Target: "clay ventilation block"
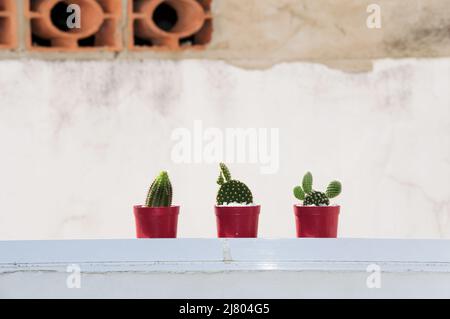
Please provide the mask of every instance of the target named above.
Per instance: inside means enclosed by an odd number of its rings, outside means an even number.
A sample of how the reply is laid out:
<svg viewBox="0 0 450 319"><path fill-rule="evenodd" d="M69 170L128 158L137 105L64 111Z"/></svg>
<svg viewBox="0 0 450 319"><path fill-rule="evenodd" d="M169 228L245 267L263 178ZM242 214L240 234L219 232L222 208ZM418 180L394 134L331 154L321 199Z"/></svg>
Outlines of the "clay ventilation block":
<svg viewBox="0 0 450 319"><path fill-rule="evenodd" d="M29 0L28 15L31 30L28 41L28 47L32 50L49 50L70 51L74 52L83 50L102 49L117 51L121 49L121 44L119 26L121 15L121 6L120 1L114 0ZM66 23L68 17L72 12L67 13L67 6L71 4L79 5L81 12L80 18L81 24L81 28L68 28Z"/></svg>
<svg viewBox="0 0 450 319"><path fill-rule="evenodd" d="M179 50L191 47L198 48L202 48L211 41L212 31L212 16L210 10L211 0L134 0L130 5L130 27L132 39L130 49L150 49Z"/></svg>
<svg viewBox="0 0 450 319"><path fill-rule="evenodd" d="M17 26L16 5L15 0L0 0L0 49L14 49L17 45Z"/></svg>

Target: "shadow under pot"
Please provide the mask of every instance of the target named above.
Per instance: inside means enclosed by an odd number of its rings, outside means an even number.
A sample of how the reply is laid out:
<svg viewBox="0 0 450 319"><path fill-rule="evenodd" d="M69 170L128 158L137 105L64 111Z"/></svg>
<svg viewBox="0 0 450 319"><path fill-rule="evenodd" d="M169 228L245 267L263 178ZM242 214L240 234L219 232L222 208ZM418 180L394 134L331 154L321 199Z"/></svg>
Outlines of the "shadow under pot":
<svg viewBox="0 0 450 319"><path fill-rule="evenodd" d="M156 207L134 206L134 212L136 227L136 234L137 238L177 238L177 230L178 218L180 206L160 207Z"/></svg>
<svg viewBox="0 0 450 319"><path fill-rule="evenodd" d="M338 224L338 219L340 211L340 206L306 206L294 205L294 210L296 221L296 227L297 237L324 238L337 238Z"/></svg>
<svg viewBox="0 0 450 319"><path fill-rule="evenodd" d="M215 205L215 210L217 225L218 238L256 238L258 231L258 223L260 211L260 205L248 206L219 206Z"/></svg>

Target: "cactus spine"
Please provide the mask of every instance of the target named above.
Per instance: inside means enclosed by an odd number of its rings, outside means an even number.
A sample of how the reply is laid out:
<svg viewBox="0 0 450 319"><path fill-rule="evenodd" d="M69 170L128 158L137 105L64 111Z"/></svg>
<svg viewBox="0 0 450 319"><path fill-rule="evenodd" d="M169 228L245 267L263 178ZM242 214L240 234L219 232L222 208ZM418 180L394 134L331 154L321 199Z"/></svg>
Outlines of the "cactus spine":
<svg viewBox="0 0 450 319"><path fill-rule="evenodd" d="M329 184L325 193L313 190L313 178L311 173L307 172L304 176L302 182L302 186L296 186L294 189L294 196L299 200L303 201L303 205L308 206L313 206L311 205L320 206L328 206L330 203L329 199L337 197L341 193L342 187L341 183L338 181L333 181Z"/></svg>
<svg viewBox="0 0 450 319"><path fill-rule="evenodd" d="M156 178L151 185L148 193L145 206L150 207L170 207L172 203L172 186L167 172L163 170Z"/></svg>
<svg viewBox="0 0 450 319"><path fill-rule="evenodd" d="M253 204L253 197L251 192L249 188L243 183L237 180L232 179L230 171L224 163L220 163L220 173L217 182L220 187L216 199L217 205L221 205L234 203L243 204Z"/></svg>

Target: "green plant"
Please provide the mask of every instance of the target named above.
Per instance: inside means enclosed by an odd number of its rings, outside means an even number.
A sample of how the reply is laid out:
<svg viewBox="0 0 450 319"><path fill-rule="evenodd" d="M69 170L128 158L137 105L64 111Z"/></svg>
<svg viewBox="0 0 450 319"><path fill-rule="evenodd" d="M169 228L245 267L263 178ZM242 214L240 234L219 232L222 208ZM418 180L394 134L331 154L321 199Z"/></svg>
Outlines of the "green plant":
<svg viewBox="0 0 450 319"><path fill-rule="evenodd" d="M216 199L217 205L221 205L234 203L241 204L253 204L253 197L251 192L249 188L243 183L237 180L232 179L230 171L224 163L220 163L220 173L217 182L220 186Z"/></svg>
<svg viewBox="0 0 450 319"><path fill-rule="evenodd" d="M302 182L302 186L296 186L293 191L296 198L303 201L303 205L308 206L313 206L311 205L320 206L328 206L330 203L329 199L337 197L341 193L342 189L342 184L338 181L334 181L330 182L325 193L313 190L313 178L311 173L307 172L304 176Z"/></svg>
<svg viewBox="0 0 450 319"><path fill-rule="evenodd" d="M163 170L156 178L151 185L148 193L145 205L147 207L170 207L172 203L172 186L167 172Z"/></svg>

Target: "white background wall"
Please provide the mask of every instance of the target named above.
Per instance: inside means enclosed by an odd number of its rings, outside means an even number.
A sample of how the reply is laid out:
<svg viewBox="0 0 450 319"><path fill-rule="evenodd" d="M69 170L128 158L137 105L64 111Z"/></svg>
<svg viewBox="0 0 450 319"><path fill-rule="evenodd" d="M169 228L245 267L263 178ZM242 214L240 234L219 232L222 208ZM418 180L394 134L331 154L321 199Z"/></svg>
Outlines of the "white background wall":
<svg viewBox="0 0 450 319"><path fill-rule="evenodd" d="M378 61L373 72L358 74L343 73L319 65L295 63L278 65L265 71L244 70L216 61L157 61L53 62L18 60L0 62L0 239L122 238L134 236L133 205L142 203L149 185L159 170L168 169L175 187L175 202L182 205L179 228L179 237L215 237L214 203L216 190L217 164L176 164L171 161L171 132L180 127L192 128L195 120L201 120L205 127L234 128L244 127L280 128L280 169L275 175L260 175L260 164L230 165L235 176L251 186L256 201L261 204L260 237L291 237L295 235L292 188L307 169L314 173L317 188L322 189L332 179L341 179L344 189L337 202L342 205L339 236L349 237L450 238L450 113L450 59Z"/></svg>

